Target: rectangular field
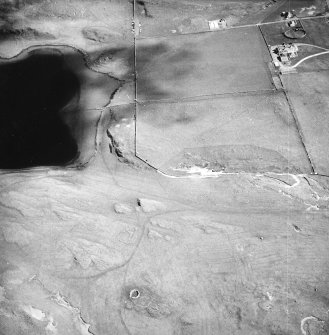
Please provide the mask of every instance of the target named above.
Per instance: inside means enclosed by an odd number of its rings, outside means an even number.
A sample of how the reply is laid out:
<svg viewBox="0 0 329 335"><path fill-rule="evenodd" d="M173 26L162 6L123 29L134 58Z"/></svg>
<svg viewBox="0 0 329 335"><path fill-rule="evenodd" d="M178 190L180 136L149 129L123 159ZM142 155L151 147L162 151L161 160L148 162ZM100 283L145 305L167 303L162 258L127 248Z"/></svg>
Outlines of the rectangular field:
<svg viewBox="0 0 329 335"><path fill-rule="evenodd" d="M190 97L218 94L272 90L274 87L268 65L270 61L270 56L258 27L250 27L241 29L233 29L219 32L176 36L169 38L164 38L137 40L137 97L139 101L180 99Z"/></svg>
<svg viewBox="0 0 329 335"><path fill-rule="evenodd" d="M311 158L316 173L329 175L329 169L329 107L329 71L323 71L319 72L314 72L291 74L288 76L283 76L283 82L295 110L296 115L304 137L306 148Z"/></svg>
<svg viewBox="0 0 329 335"><path fill-rule="evenodd" d="M289 29L285 21L280 22L271 24L264 25L260 26L263 33L267 44L272 46L284 43L301 43L313 45L324 48L329 48L329 40L328 36L329 32L329 25L327 21L328 18L314 18L308 19L300 20L305 30L306 34L305 38L295 39L291 39L287 38L282 34Z"/></svg>
<svg viewBox="0 0 329 335"><path fill-rule="evenodd" d="M208 99L182 102L177 103L157 102L138 104L137 113L137 131L136 135L137 155L155 167L171 175L179 175L194 167L205 168L210 171L239 172L275 172L308 173L312 171L287 102L283 93L271 93L251 95L231 95Z"/></svg>

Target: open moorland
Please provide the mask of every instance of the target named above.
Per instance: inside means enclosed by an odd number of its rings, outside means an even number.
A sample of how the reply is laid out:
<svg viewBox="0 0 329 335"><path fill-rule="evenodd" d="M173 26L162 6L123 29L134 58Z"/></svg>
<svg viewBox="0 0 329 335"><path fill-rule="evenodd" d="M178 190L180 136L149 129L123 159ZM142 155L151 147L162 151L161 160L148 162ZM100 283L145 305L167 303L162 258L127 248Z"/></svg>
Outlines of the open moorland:
<svg viewBox="0 0 329 335"><path fill-rule="evenodd" d="M329 86L328 3L323 0L144 0L17 0L5 0L0 4L0 335L13 335L324 335L329 334L329 224ZM294 32L293 38L287 37L286 30Z"/></svg>

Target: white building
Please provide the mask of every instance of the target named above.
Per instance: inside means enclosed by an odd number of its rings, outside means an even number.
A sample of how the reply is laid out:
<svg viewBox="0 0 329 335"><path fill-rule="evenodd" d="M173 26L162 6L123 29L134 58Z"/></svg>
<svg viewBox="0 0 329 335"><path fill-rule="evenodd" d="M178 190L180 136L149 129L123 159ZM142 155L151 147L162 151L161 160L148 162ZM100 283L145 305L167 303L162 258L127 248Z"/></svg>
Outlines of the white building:
<svg viewBox="0 0 329 335"><path fill-rule="evenodd" d="M227 23L225 19L220 19L216 20L208 21L210 31L211 30L219 30L227 28Z"/></svg>

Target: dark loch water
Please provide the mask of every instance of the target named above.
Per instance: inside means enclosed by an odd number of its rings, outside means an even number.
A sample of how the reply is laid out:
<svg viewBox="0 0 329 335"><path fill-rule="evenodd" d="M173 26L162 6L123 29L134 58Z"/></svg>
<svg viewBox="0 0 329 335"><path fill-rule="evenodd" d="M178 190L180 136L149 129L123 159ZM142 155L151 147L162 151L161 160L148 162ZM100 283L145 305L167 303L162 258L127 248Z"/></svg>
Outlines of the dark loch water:
<svg viewBox="0 0 329 335"><path fill-rule="evenodd" d="M59 53L33 51L20 61L4 61L0 63L0 169L15 169L38 166L50 166L54 165L61 166L70 162L78 155L78 148L68 126L64 123L61 111L69 102L78 100L80 87L78 79L72 71L67 68L63 56Z"/></svg>

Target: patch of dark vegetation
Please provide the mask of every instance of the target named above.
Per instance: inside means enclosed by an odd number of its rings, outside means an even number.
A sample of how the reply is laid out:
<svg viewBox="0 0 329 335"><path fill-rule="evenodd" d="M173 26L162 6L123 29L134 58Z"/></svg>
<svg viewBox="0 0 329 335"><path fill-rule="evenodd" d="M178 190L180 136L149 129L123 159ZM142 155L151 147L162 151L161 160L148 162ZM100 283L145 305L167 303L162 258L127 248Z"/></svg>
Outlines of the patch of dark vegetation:
<svg viewBox="0 0 329 335"><path fill-rule="evenodd" d="M8 14L12 12L12 11L16 9L12 4L8 2L5 2L0 4L0 12L2 17L4 14Z"/></svg>
<svg viewBox="0 0 329 335"><path fill-rule="evenodd" d="M181 113L177 115L177 117L173 120L178 123L187 124L192 122L196 119L194 117L190 115L186 112L181 112Z"/></svg>
<svg viewBox="0 0 329 335"><path fill-rule="evenodd" d="M255 173L261 171L282 173L280 172L288 172L301 173L298 167L291 164L288 159L274 149L270 149L254 145L239 145L223 145L209 146L194 148L185 148L180 154L175 156L170 162L171 165L176 165L177 168L189 168L195 166L202 168L206 168L214 172L224 171L227 172L232 172L245 171Z"/></svg>
<svg viewBox="0 0 329 335"><path fill-rule="evenodd" d="M123 157L123 154L120 148L119 144L115 139L109 130L108 128L107 133L107 134L110 140L109 148L111 153L113 153L113 150L117 157Z"/></svg>
<svg viewBox="0 0 329 335"><path fill-rule="evenodd" d="M145 286L139 287L138 288L129 286L129 287L124 288L123 297L125 301L125 308L133 310L137 313L145 316L150 318L159 319L163 319L169 317L173 311L173 307L171 303L150 288Z"/></svg>
<svg viewBox="0 0 329 335"><path fill-rule="evenodd" d="M149 12L145 2L140 0L138 0L136 1L137 5L139 5L141 8L141 14L147 17L152 18L152 16Z"/></svg>
<svg viewBox="0 0 329 335"><path fill-rule="evenodd" d="M136 5L136 9L140 15L142 15L146 17L151 18L153 17L150 13L147 7L147 3L144 1L140 0L136 0L135 5ZM130 0L130 3L133 4L134 4L134 0Z"/></svg>
<svg viewBox="0 0 329 335"><path fill-rule="evenodd" d="M49 33L43 32L30 28L20 29L16 29L8 27L1 27L0 30L0 40L13 39L18 39L37 40L41 39L52 40L57 38L53 35Z"/></svg>
<svg viewBox="0 0 329 335"><path fill-rule="evenodd" d="M111 62L120 61L124 61L131 70L128 72L132 75L134 68L133 70L134 58L134 52L133 48L113 48L106 50L100 54L95 55L91 55L89 59L89 62L91 66L96 66Z"/></svg>
<svg viewBox="0 0 329 335"><path fill-rule="evenodd" d="M78 154L78 148L69 128L64 121L63 108L69 106L73 109L77 108L77 103L79 99L80 87L79 81L73 72L67 67L62 54L53 52L45 53L34 51L21 61L4 61L0 65L0 168L11 169L16 169L37 166L46 166L65 165L74 160Z"/></svg>
<svg viewBox="0 0 329 335"><path fill-rule="evenodd" d="M100 27L87 27L83 29L82 28L82 33L85 38L93 41L102 43L106 43L110 41L113 39L113 35L108 29Z"/></svg>
<svg viewBox="0 0 329 335"><path fill-rule="evenodd" d="M0 3L0 17L4 18L3 17L7 14L7 15L17 11L24 7L28 5L35 5L43 1L44 0L1 0Z"/></svg>

